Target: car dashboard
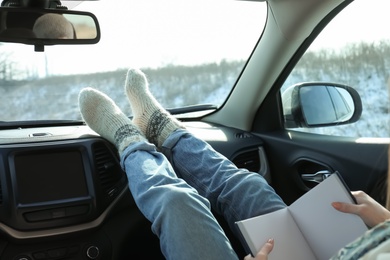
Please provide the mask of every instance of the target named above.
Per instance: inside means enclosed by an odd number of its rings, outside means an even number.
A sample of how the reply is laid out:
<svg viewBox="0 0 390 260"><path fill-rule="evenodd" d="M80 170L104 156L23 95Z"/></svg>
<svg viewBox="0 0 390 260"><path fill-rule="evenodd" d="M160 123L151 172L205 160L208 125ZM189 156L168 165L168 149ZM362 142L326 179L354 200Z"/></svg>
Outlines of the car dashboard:
<svg viewBox="0 0 390 260"><path fill-rule="evenodd" d="M84 125L0 130L0 178L1 182L0 213L0 259L125 259L146 256L162 259L157 237L152 234L149 223L138 210L129 190L126 174L121 170L118 154L114 146ZM198 122L186 122L187 129L195 135L211 144L215 149L233 161L236 165L262 174L265 178L269 177L267 162L261 139L255 135L236 129ZM149 243L152 248L145 253L140 247Z"/></svg>

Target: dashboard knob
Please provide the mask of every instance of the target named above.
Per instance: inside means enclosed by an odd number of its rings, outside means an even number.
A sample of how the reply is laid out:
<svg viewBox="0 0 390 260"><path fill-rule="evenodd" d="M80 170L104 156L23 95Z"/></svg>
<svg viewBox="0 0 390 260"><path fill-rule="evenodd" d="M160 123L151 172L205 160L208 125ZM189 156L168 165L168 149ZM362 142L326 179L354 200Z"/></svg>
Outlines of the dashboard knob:
<svg viewBox="0 0 390 260"><path fill-rule="evenodd" d="M86 252L88 259L96 259L99 257L100 251L99 253L99 248L95 246L90 246L86 251Z"/></svg>

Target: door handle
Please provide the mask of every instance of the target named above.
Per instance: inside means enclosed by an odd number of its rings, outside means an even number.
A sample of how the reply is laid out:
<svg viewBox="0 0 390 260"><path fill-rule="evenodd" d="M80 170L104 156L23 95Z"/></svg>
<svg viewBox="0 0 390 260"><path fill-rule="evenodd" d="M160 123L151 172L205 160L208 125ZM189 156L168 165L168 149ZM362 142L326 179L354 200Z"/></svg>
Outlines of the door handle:
<svg viewBox="0 0 390 260"><path fill-rule="evenodd" d="M320 183L332 174L332 172L328 170L322 170L312 174L301 174L301 178L305 181L311 182Z"/></svg>

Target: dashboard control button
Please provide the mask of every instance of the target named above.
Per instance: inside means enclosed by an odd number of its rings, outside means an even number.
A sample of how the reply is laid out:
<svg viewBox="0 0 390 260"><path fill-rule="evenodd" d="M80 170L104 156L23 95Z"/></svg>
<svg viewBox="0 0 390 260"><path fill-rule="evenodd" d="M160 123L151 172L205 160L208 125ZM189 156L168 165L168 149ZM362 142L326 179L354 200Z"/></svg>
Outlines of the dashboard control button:
<svg viewBox="0 0 390 260"><path fill-rule="evenodd" d="M33 260L28 256L23 256L25 255L21 256L18 256L13 259L15 260Z"/></svg>
<svg viewBox="0 0 390 260"><path fill-rule="evenodd" d="M79 246L72 246L68 248L68 255L71 255L78 254L80 250Z"/></svg>
<svg viewBox="0 0 390 260"><path fill-rule="evenodd" d="M47 258L46 255L46 253L44 252L35 252L37 253L33 253L32 255L34 259L35 260L43 260Z"/></svg>
<svg viewBox="0 0 390 260"><path fill-rule="evenodd" d="M58 208L60 209L55 209L51 210L51 217L54 219L66 217L66 212L65 208Z"/></svg>
<svg viewBox="0 0 390 260"><path fill-rule="evenodd" d="M73 216L87 214L89 209L89 206L83 205L81 206L77 206L67 207L66 210L66 215L69 216Z"/></svg>
<svg viewBox="0 0 390 260"><path fill-rule="evenodd" d="M97 259L99 257L100 251L99 253L99 248L95 246L92 246L88 247L88 248L86 252L88 258L91 259Z"/></svg>
<svg viewBox="0 0 390 260"><path fill-rule="evenodd" d="M59 248L57 249L52 249L47 251L47 253L50 258L56 258L65 256L67 252L67 248Z"/></svg>
<svg viewBox="0 0 390 260"><path fill-rule="evenodd" d="M89 206L85 205L80 205L82 206L72 206L64 208L60 208L45 210L38 211L25 213L25 219L29 222L33 222L49 220L57 219L61 218L87 214L89 210Z"/></svg>
<svg viewBox="0 0 390 260"><path fill-rule="evenodd" d="M35 212L27 213L25 215L26 220L30 222L40 221L47 220L51 219L51 214L49 210L44 210Z"/></svg>

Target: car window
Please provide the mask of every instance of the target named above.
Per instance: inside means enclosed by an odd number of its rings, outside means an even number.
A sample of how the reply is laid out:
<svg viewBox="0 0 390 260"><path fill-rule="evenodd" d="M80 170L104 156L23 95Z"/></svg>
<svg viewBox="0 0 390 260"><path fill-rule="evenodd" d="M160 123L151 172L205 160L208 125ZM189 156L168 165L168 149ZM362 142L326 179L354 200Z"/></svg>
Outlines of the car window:
<svg viewBox="0 0 390 260"><path fill-rule="evenodd" d="M68 4L76 10L87 11L95 14L100 23L101 41L95 45L45 46L45 52L34 52L34 46L20 44L0 43L0 104L2 111L8 111L1 115L0 121L81 119L77 105L77 95L81 88L91 86L103 91L113 98L127 114L131 115L131 111L123 91L123 86L127 69L133 67L142 69L149 78L151 90L165 108L177 108L202 104L211 104L217 107L222 104L233 87L237 78L256 44L265 24L267 6L266 2L238 1L219 1L193 0L189 1L171 0L164 1L156 0L103 0L99 1L61 1L64 5Z"/></svg>
<svg viewBox="0 0 390 260"><path fill-rule="evenodd" d="M337 126L310 128L294 128L294 130L328 135L358 137L388 137L390 132L389 99L389 91L388 87L390 76L390 33L388 29L390 18L385 11L390 9L390 2L379 0L355 0L340 13L321 33L313 43L295 67L283 85L282 92L292 85L304 82L333 82L347 85L354 88L359 94L362 100L363 111L360 119L355 123ZM343 100L338 101L339 109L348 109ZM313 96L313 102L315 107L315 101Z"/></svg>

